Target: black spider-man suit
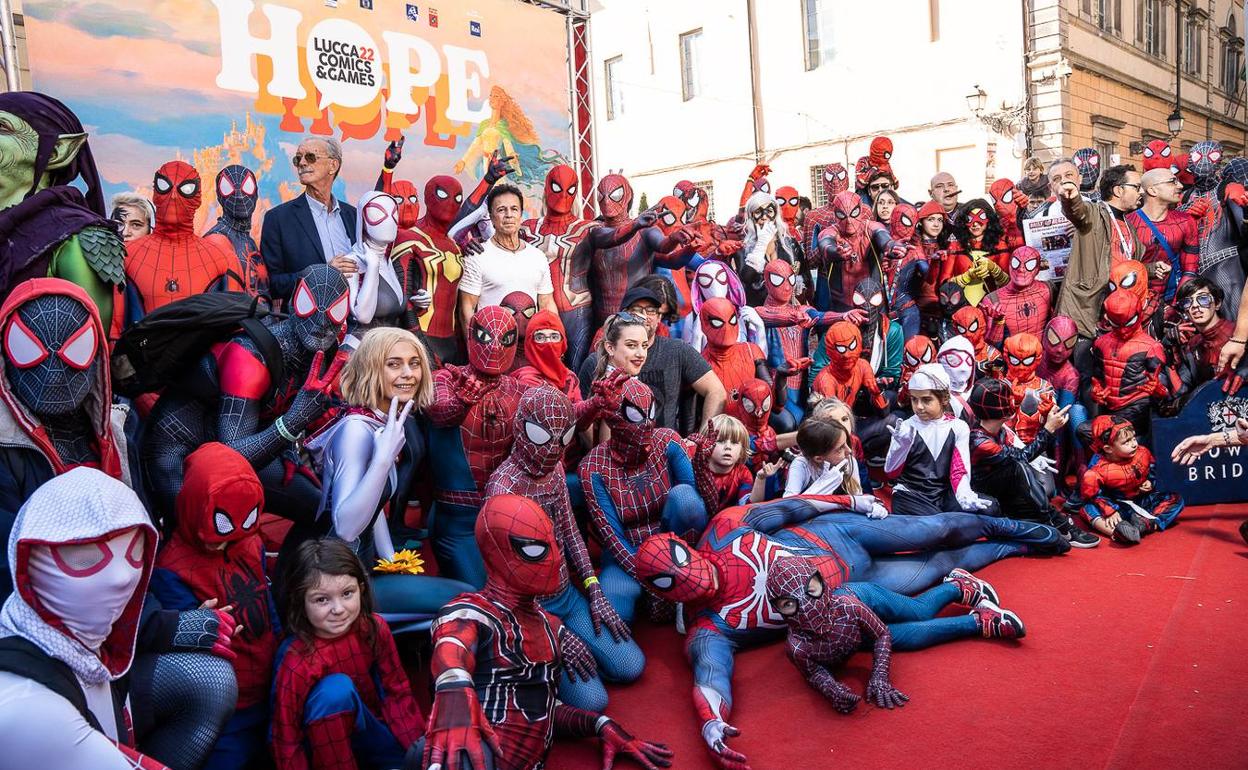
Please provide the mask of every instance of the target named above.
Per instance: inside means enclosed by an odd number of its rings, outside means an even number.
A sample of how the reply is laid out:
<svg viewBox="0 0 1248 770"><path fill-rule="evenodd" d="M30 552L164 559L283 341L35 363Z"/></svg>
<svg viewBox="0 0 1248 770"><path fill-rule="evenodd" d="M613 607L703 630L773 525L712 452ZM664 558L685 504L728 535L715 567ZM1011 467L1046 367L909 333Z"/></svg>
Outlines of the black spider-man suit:
<svg viewBox="0 0 1248 770"><path fill-rule="evenodd" d="M268 295L268 274L257 245L251 234L252 222L258 199L258 187L255 175L249 168L235 163L222 168L216 178L216 194L221 212L215 224L204 235L205 239L217 235L226 239L237 257L244 290L253 295Z"/></svg>

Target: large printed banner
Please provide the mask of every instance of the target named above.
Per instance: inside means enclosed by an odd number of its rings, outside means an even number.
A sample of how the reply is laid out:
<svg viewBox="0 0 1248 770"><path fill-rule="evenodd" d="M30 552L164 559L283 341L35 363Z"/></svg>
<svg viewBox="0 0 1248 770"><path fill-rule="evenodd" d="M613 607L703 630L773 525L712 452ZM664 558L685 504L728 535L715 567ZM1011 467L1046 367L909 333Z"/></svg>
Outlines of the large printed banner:
<svg viewBox="0 0 1248 770"><path fill-rule="evenodd" d="M34 88L64 100L87 126L107 195L131 189L150 194L154 169L167 160L181 158L198 168L206 191L196 224L216 220L213 180L221 167L237 162L256 170L262 195L255 219L257 231L264 210L301 192L289 157L307 135L337 136L344 143L344 162L336 194L353 202L376 183L386 144L402 135L407 139L396 177L422 185L432 174L455 173L470 190L493 149L516 157L518 184L539 187L551 163L565 162L571 145L566 33L562 16L513 0L443 0L437 7L398 0L120 0L110 3L69 0L26 0L23 5Z"/></svg>

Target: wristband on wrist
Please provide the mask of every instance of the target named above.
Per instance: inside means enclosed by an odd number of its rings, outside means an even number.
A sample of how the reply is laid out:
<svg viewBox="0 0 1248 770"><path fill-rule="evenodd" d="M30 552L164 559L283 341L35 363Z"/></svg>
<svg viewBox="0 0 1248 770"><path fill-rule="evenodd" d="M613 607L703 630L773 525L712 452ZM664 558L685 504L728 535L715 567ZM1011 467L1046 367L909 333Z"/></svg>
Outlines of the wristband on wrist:
<svg viewBox="0 0 1248 770"><path fill-rule="evenodd" d="M1227 341L1237 344L1244 345L1248 345L1248 340L1243 340L1231 338Z"/></svg>
<svg viewBox="0 0 1248 770"><path fill-rule="evenodd" d="M587 591L591 585L596 585L600 582L597 576L590 576L583 581L583 586Z"/></svg>
<svg viewBox="0 0 1248 770"><path fill-rule="evenodd" d="M608 716L602 714L595 723L594 729L596 734L600 735L605 726L612 721Z"/></svg>
<svg viewBox="0 0 1248 770"><path fill-rule="evenodd" d="M280 436L285 440L293 444L299 440L298 436L292 434L286 426L282 415L275 420L274 424Z"/></svg>

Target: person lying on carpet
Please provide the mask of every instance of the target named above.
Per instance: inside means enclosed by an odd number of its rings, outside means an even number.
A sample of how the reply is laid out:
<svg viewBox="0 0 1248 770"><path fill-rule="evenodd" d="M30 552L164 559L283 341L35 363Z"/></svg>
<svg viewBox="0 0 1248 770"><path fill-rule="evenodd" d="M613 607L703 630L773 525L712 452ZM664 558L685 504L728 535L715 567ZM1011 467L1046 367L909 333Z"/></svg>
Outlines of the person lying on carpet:
<svg viewBox="0 0 1248 770"><path fill-rule="evenodd" d="M1053 528L1042 524L959 512L927 516L893 516L875 521L866 517L879 501L872 495L823 495L787 498L728 509L712 518L695 551L671 532L647 536L634 556L635 575L648 592L664 600L683 603L683 618L687 628L686 653L694 672L693 700L702 724L701 734L718 766L730 770L748 770L746 756L726 746L726 740L740 733L730 724L733 657L738 647L777 638L785 619L769 607L764 586L769 567L780 557L798 552L810 558L832 589L847 581L870 582L892 591L911 594L936 585L955 568L973 571L1008 556L1067 553L1070 544Z"/></svg>
<svg viewBox="0 0 1248 770"><path fill-rule="evenodd" d="M892 650L917 650L956 639L980 635L986 638L1023 638L1026 630L1017 614L999 607L996 589L963 569L955 569L939 584L914 599L871 583L846 583L831 591L815 562L801 555L787 555L777 558L767 571L766 589L769 606L783 617L788 626L787 655L805 679L841 713L851 713L863 698L833 677L831 670L872 641L873 665L866 691L867 700L882 708L902 707L910 698L895 688L889 679ZM946 606L955 603L971 608L967 615L936 617Z"/></svg>

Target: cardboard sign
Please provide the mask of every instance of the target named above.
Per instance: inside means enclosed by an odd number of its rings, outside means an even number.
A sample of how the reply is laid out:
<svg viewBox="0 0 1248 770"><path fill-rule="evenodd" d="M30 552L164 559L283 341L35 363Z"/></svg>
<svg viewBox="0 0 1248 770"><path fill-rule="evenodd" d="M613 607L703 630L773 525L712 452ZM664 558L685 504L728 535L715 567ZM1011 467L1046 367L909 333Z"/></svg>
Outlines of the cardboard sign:
<svg viewBox="0 0 1248 770"><path fill-rule="evenodd" d="M1189 466L1176 464L1170 460L1171 451L1185 438L1229 429L1234 432L1236 419L1248 417L1248 397L1226 397L1222 390L1223 380L1213 380L1200 387L1177 416L1170 418L1155 418L1153 422L1153 439L1158 490L1179 492L1189 504L1233 503L1248 500L1248 446L1221 447L1210 450Z"/></svg>

